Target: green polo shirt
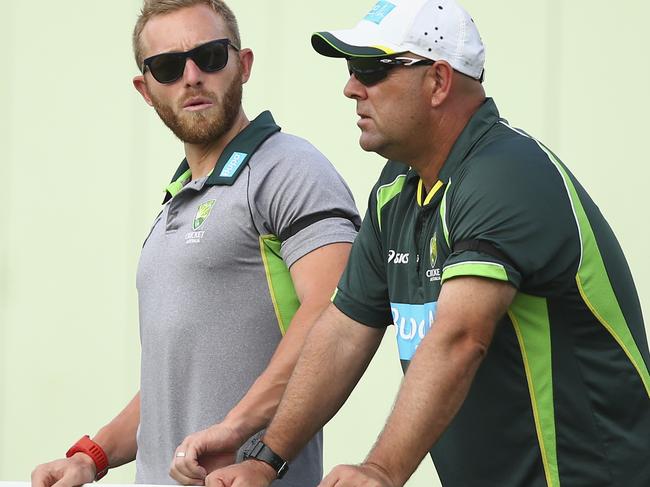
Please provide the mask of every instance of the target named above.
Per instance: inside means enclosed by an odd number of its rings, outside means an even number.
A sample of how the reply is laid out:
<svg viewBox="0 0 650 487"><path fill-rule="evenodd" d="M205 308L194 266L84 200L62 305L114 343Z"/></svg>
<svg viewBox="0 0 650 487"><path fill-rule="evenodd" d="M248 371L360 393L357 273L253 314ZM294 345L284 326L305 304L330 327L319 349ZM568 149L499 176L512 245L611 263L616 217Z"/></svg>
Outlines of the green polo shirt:
<svg viewBox="0 0 650 487"><path fill-rule="evenodd" d="M405 165L389 160L369 198L368 211L333 302L342 312L362 324L375 327L395 326L401 362L405 371L421 340L435 323L437 300L445 281L461 276L474 276L510 282L519 292L498 326L491 347L457 416L430 452L444 486L650 486L650 360L639 301L626 260L609 225L582 186L553 153L537 141L500 118L494 102L489 98L471 119L454 146L431 193L424 199L417 173Z"/></svg>

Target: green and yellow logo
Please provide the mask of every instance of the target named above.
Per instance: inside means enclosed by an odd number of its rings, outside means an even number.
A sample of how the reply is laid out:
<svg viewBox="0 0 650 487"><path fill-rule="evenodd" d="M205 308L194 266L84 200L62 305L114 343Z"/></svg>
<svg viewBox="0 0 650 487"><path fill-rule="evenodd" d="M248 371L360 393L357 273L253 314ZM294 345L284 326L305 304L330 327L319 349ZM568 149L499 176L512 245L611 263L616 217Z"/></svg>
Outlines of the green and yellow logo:
<svg viewBox="0 0 650 487"><path fill-rule="evenodd" d="M209 216L213 207L215 204L216 200L213 199L205 202L200 205L198 209L197 213L193 221L193 230L197 230L203 225L205 221Z"/></svg>
<svg viewBox="0 0 650 487"><path fill-rule="evenodd" d="M437 235L435 232L434 234L430 241L430 255L431 267L434 268L437 260L438 249L437 251Z"/></svg>

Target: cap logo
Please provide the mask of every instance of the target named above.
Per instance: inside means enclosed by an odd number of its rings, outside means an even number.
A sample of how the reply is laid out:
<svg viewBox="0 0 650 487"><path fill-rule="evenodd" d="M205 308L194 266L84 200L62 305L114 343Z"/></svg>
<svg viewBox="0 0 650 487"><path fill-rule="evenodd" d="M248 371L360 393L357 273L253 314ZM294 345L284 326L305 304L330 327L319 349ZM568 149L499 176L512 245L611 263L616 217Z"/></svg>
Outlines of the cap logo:
<svg viewBox="0 0 650 487"><path fill-rule="evenodd" d="M366 16L364 19L365 20L375 23L379 25L384 19L384 18L397 6L385 0L379 0L372 9Z"/></svg>

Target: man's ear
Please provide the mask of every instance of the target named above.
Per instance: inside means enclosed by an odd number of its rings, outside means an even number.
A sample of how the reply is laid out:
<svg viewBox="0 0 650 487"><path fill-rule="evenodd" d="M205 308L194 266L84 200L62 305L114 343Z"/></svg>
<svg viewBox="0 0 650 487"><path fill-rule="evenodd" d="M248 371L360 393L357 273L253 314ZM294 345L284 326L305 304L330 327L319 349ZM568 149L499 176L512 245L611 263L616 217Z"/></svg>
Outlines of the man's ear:
<svg viewBox="0 0 650 487"><path fill-rule="evenodd" d="M145 80L144 75L139 75L134 77L132 82L135 88L141 95L145 101L148 105L153 106L153 104L149 92L148 87Z"/></svg>
<svg viewBox="0 0 650 487"><path fill-rule="evenodd" d="M245 83L250 79L254 57L252 50L247 48L244 48L239 51L240 62L242 71L242 82Z"/></svg>
<svg viewBox="0 0 650 487"><path fill-rule="evenodd" d="M446 100L449 95L451 90L454 71L450 64L445 61L437 61L434 65L430 67L429 74L432 78L433 84L432 82L431 103L432 107L438 107Z"/></svg>

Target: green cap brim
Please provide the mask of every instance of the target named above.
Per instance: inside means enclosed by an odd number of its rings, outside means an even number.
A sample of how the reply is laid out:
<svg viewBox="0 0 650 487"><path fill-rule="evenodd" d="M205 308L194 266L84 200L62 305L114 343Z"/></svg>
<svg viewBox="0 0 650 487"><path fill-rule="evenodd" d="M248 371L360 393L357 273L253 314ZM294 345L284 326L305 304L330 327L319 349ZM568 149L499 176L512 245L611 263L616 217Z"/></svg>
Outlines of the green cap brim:
<svg viewBox="0 0 650 487"><path fill-rule="evenodd" d="M384 56L390 53L376 47L360 46L354 46L347 44L339 39L329 32L317 32L312 34L311 41L312 47L320 54L324 56L338 58L361 57L373 57Z"/></svg>

